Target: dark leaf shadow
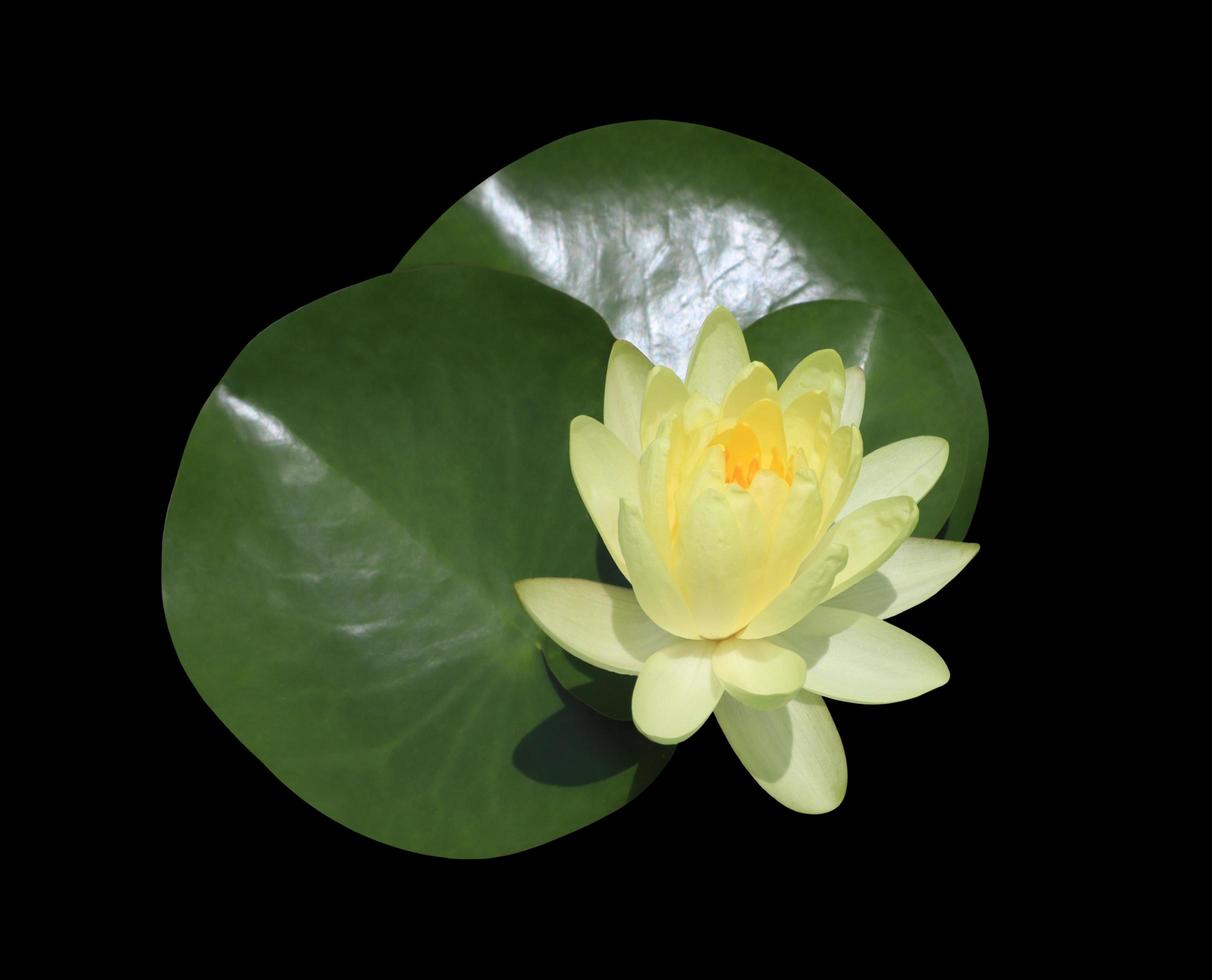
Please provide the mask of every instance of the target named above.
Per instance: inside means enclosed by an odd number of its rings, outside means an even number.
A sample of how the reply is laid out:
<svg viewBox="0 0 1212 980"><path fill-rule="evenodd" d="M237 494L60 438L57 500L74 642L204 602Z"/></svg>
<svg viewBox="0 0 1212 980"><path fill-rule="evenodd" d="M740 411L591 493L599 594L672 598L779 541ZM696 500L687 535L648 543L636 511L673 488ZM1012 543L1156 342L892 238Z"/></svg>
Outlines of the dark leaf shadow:
<svg viewBox="0 0 1212 980"><path fill-rule="evenodd" d="M593 711L567 692L546 666L549 681L561 702L561 709L545 719L523 737L515 748L512 759L515 768L529 778L548 785L575 786L591 784L636 768L627 797L632 798L648 785L672 755L673 747L653 743L640 734L630 722L612 721Z"/></svg>

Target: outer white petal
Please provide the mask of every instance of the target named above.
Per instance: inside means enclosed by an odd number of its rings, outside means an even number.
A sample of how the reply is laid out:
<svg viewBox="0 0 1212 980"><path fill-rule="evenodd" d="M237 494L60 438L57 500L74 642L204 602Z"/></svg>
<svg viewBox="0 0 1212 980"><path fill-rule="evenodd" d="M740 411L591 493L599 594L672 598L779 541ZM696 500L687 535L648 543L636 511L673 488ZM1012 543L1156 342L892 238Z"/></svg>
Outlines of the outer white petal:
<svg viewBox="0 0 1212 980"><path fill-rule="evenodd" d="M539 578L516 581L515 588L526 611L545 634L570 653L599 668L622 674L638 674L646 659L654 652L677 642L677 638L661 629L644 614L631 590L588 580L552 578Z"/></svg>
<svg viewBox="0 0 1212 980"><path fill-rule="evenodd" d="M741 328L734 315L722 306L716 308L703 322L690 358L686 380L688 390L701 394L718 404L722 403L732 381L750 360Z"/></svg>
<svg viewBox="0 0 1212 980"><path fill-rule="evenodd" d="M695 732L711 714L723 694L723 687L712 671L711 654L715 644L707 641L687 641L654 652L644 663L632 695L632 716L637 729L651 740L664 744L672 744L683 741Z"/></svg>
<svg viewBox="0 0 1212 980"><path fill-rule="evenodd" d="M698 639L699 635L692 616L666 565L652 541L645 526L641 512L634 504L624 500L619 503L618 525L620 545L627 560L630 579L637 601L647 616L666 631L683 638Z"/></svg>
<svg viewBox="0 0 1212 980"><path fill-rule="evenodd" d="M765 711L749 708L729 696L723 696L714 713L735 753L761 787L785 806L802 813L822 813L836 808L843 798L847 783L847 767L842 743L824 701L816 694L803 691L781 708Z"/></svg>
<svg viewBox="0 0 1212 980"><path fill-rule="evenodd" d="M804 688L826 697L865 704L890 703L914 698L946 683L950 676L947 666L933 649L912 635L888 623L865 614L821 606L793 628L769 641L798 653L807 665Z"/></svg>
<svg viewBox="0 0 1212 980"><path fill-rule="evenodd" d="M934 436L918 436L889 444L864 456L856 482L839 514L839 519L874 500L899 496L909 496L918 502L928 493L944 470L949 455L949 445L947 440Z"/></svg>
<svg viewBox="0 0 1212 980"><path fill-rule="evenodd" d="M911 533L920 516L916 503L909 497L894 497L871 502L835 524L833 542L848 547L848 563L834 580L829 596L837 595L873 572L888 559Z"/></svg>
<svg viewBox="0 0 1212 980"><path fill-rule="evenodd" d="M980 545L973 543L909 537L876 571L827 602L827 606L848 609L886 619L915 606L934 595L956 576L978 552Z"/></svg>
<svg viewBox="0 0 1212 980"><path fill-rule="evenodd" d="M763 640L746 641L734 638L722 641L716 645L712 658L713 671L730 695L750 707L762 709L774 709L786 703L803 687L806 668L804 659L791 649Z"/></svg>
<svg viewBox="0 0 1212 980"><path fill-rule="evenodd" d="M585 505L612 557L624 575L628 574L618 538L618 516L620 499L638 504L638 462L619 438L601 423L587 416L577 416L570 425L570 462L574 481Z"/></svg>
<svg viewBox="0 0 1212 980"><path fill-rule="evenodd" d="M860 426L865 403L865 372L859 367L855 366L845 369L846 381L845 392L839 425L844 426L850 425Z"/></svg>
<svg viewBox="0 0 1212 980"><path fill-rule="evenodd" d="M646 356L626 340L619 340L613 345L608 363L605 388L603 422L638 459L640 453L640 416L647 379L652 365Z"/></svg>
<svg viewBox="0 0 1212 980"><path fill-rule="evenodd" d="M847 564L848 552L845 546L833 543L831 531L805 560L792 583L765 608L739 635L742 639L756 639L783 632L805 617L828 595L836 576Z"/></svg>

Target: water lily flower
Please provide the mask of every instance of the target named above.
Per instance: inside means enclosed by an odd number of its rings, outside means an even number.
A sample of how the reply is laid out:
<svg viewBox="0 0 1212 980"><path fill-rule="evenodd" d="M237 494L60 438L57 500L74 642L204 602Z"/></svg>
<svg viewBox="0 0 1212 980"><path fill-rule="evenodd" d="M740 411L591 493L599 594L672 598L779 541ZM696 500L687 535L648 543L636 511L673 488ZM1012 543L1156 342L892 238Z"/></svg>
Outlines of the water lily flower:
<svg viewBox="0 0 1212 980"><path fill-rule="evenodd" d="M702 324L684 381L625 341L615 343L607 369L603 422L581 415L570 423L570 462L576 486L609 552L633 589L576 579L538 578L515 583L522 604L541 630L572 655L607 671L637 675L631 706L635 727L653 741L670 744L686 740L713 714L734 751L758 783L778 801L799 812L822 813L840 804L848 781L845 754L824 698L869 704L897 702L920 695L948 681L949 669L931 647L884 620L931 597L961 570L979 549L975 544L909 537L918 521L918 502L933 486L947 464L948 442L926 434L887 445L864 456L860 429L866 378L859 367L845 368L837 351L823 349L804 358L780 386L768 366L750 360L742 330L733 315L721 306Z"/></svg>

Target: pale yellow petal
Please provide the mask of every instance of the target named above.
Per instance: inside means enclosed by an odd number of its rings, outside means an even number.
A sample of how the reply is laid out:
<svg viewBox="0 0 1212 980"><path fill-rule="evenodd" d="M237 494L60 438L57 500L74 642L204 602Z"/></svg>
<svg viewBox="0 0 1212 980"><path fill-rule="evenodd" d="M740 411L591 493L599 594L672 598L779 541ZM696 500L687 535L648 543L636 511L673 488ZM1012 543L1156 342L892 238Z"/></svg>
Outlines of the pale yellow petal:
<svg viewBox="0 0 1212 980"><path fill-rule="evenodd" d="M934 485L944 470L948 458L949 446L947 440L933 436L919 436L898 441L882 447L864 456L856 483L839 513L839 518L874 500L897 496L909 496L919 502Z"/></svg>
<svg viewBox="0 0 1212 980"><path fill-rule="evenodd" d="M721 491L709 490L694 498L680 520L676 548L677 577L692 613L699 635L708 638L721 638L732 635L745 625L755 612L765 573L768 531L757 505L746 491L729 484Z"/></svg>
<svg viewBox="0 0 1212 980"><path fill-rule="evenodd" d="M676 470L685 441L680 415L672 415L662 423L657 436L645 449L640 459L639 470L639 499L646 528L664 563L669 566L671 562L673 519L670 495L670 471Z"/></svg>
<svg viewBox="0 0 1212 980"><path fill-rule="evenodd" d="M865 372L858 366L846 368L846 389L839 424L860 426L863 414L865 402Z"/></svg>
<svg viewBox="0 0 1212 980"><path fill-rule="evenodd" d="M629 573L619 545L618 518L620 499L638 504L638 462L615 434L598 421L586 416L577 416L570 425L570 461L573 478L585 506L612 557L625 576Z"/></svg>
<svg viewBox="0 0 1212 980"><path fill-rule="evenodd" d="M840 419L847 383L845 368L840 356L835 350L828 349L818 351L806 357L793 369L779 390L779 401L785 410L805 393L811 391L822 391L828 398L833 419Z"/></svg>
<svg viewBox="0 0 1212 980"><path fill-rule="evenodd" d="M715 715L728 741L741 762L765 791L789 808L801 813L822 813L836 808L842 800L847 786L847 767L842 743L825 703L818 695L803 690L782 707L767 711L752 709L726 694L716 707Z"/></svg>
<svg viewBox="0 0 1212 980"><path fill-rule="evenodd" d="M654 652L677 642L677 638L661 629L649 619L639 606L632 590L586 580L554 578L524 579L515 583L515 589L526 611L543 632L566 651L601 669L622 674L638 674L645 660Z"/></svg>
<svg viewBox="0 0 1212 980"><path fill-rule="evenodd" d="M835 525L834 542L848 548L848 562L835 579L828 597L837 595L873 572L888 559L911 533L918 521L919 513L916 503L911 497L896 497L874 501L851 514Z"/></svg>
<svg viewBox="0 0 1212 980"><path fill-rule="evenodd" d="M680 515L684 515L688 512L691 502L708 490L724 491L725 485L725 458L724 447L720 445L709 446L703 451L700 462L680 484L675 494L675 516L680 524Z"/></svg>
<svg viewBox="0 0 1212 980"><path fill-rule="evenodd" d="M739 635L746 639L756 639L783 632L804 618L828 596L836 576L847 564L848 548L833 541L831 531L806 559L790 585L776 596L749 624Z"/></svg>
<svg viewBox="0 0 1212 980"><path fill-rule="evenodd" d="M794 454L798 451L803 453L809 467L818 474L822 473L829 454L833 428L833 417L827 396L821 392L808 392L800 396L789 406L783 405L784 427L789 452Z"/></svg>
<svg viewBox="0 0 1212 980"><path fill-rule="evenodd" d="M803 687L825 697L865 704L884 704L911 699L945 684L949 678L948 667L934 650L916 637L882 620L860 613L823 606L788 631L771 638L771 642L794 651L803 658L807 666Z"/></svg>
<svg viewBox="0 0 1212 980"><path fill-rule="evenodd" d="M709 424L718 422L720 415L720 406L698 393L691 393L682 407L683 426L686 432L693 432Z"/></svg>
<svg viewBox="0 0 1212 980"><path fill-rule="evenodd" d="M750 707L766 710L778 707L788 702L803 686L806 668L804 659L790 649L762 640L743 640L734 638L722 641L716 646L712 659L713 671L730 695Z"/></svg>
<svg viewBox="0 0 1212 980"><path fill-rule="evenodd" d="M972 543L910 537L873 573L827 602L828 606L847 609L886 619L915 606L933 596L956 576L978 552L980 545Z"/></svg>
<svg viewBox="0 0 1212 980"><path fill-rule="evenodd" d="M711 714L722 696L723 687L712 671L711 654L714 644L702 641L690 641L675 644L654 653L646 659L633 692L632 701L633 720L638 730L651 740L664 744L678 743L691 736Z"/></svg>
<svg viewBox="0 0 1212 980"><path fill-rule="evenodd" d="M722 403L732 380L750 361L742 331L735 317L725 307L717 307L707 318L700 329L689 363L687 374L687 387L718 404Z"/></svg>
<svg viewBox="0 0 1212 980"><path fill-rule="evenodd" d="M640 417L647 380L652 364L645 355L627 341L619 340L613 345L608 363L604 396L603 420L606 427L615 434L638 460L641 451L640 434Z"/></svg>
<svg viewBox="0 0 1212 980"><path fill-rule="evenodd" d="M835 521L851 496L864 464L862 439L860 431L851 425L836 430L831 436L829 455L821 477L821 493L823 504L822 528L827 528Z"/></svg>
<svg viewBox="0 0 1212 980"><path fill-rule="evenodd" d="M748 489L758 506L767 525L773 530L791 493L791 488L783 477L770 470L761 470L755 475Z"/></svg>
<svg viewBox="0 0 1212 980"><path fill-rule="evenodd" d="M641 449L646 448L656 436L662 421L667 417L681 410L689 395L688 391L680 378L671 370L662 366L654 366L648 374L644 396L641 408L640 437Z"/></svg>
<svg viewBox="0 0 1212 980"><path fill-rule="evenodd" d="M776 595L790 584L804 560L816 545L820 537L822 503L816 475L808 466L802 454L797 454L795 472L786 503L773 530L767 585L770 595Z"/></svg>
<svg viewBox="0 0 1212 980"><path fill-rule="evenodd" d="M786 442L782 412L778 404L774 399L765 398L756 401L747 406L740 417L740 422L748 427L757 437L762 448L761 467L785 472L788 461L788 447Z"/></svg>
<svg viewBox="0 0 1212 980"><path fill-rule="evenodd" d="M778 385L775 376L765 364L755 361L745 365L732 381L722 403L721 417L725 419L737 419L753 403L763 399L776 399L778 392Z"/></svg>
<svg viewBox="0 0 1212 980"><path fill-rule="evenodd" d="M626 559L631 583L638 603L648 617L667 632L683 638L698 639L699 635L687 605L670 572L649 535L638 507L625 500L620 502L618 520L620 545Z"/></svg>

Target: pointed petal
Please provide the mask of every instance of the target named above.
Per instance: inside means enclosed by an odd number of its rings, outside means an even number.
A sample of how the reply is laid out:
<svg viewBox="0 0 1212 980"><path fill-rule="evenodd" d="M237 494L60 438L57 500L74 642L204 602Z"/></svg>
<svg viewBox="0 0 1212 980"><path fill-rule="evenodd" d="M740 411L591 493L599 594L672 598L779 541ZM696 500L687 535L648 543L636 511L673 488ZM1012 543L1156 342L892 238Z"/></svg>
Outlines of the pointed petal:
<svg viewBox="0 0 1212 980"><path fill-rule="evenodd" d="M839 425L847 425L860 426L865 402L865 372L858 366L846 368L846 388Z"/></svg>
<svg viewBox="0 0 1212 980"><path fill-rule="evenodd" d="M823 392L802 393L789 407L783 405L784 425L789 453L803 452L809 468L820 475L829 456L831 440L834 429L834 420L827 396Z"/></svg>
<svg viewBox="0 0 1212 980"><path fill-rule="evenodd" d="M638 674L648 656L657 650L677 642L677 638L660 629L644 614L631 590L586 580L554 578L536 578L515 582L515 589L526 611L543 632L566 651L599 668L622 674Z"/></svg>
<svg viewBox="0 0 1212 980"><path fill-rule="evenodd" d="M773 372L763 363L754 361L745 365L732 381L722 403L721 417L726 419L731 418L739 418L746 409L755 402L765 399L776 399L778 391L778 384Z"/></svg>
<svg viewBox="0 0 1212 980"><path fill-rule="evenodd" d="M653 365L642 352L625 340L619 340L613 345L608 363L604 396L603 420L606 427L613 432L637 459L641 453L640 436L640 415L648 375Z"/></svg>
<svg viewBox="0 0 1212 980"><path fill-rule="evenodd" d="M648 617L666 631L680 637L692 639L700 638L692 616L666 565L662 560L646 529L641 512L633 503L621 500L618 520L620 545L627 561L629 576L638 603Z"/></svg>
<svg viewBox="0 0 1212 980"><path fill-rule="evenodd" d="M822 526L826 528L832 524L852 494L864 462L862 437L859 429L850 426L837 429L831 436L829 455L821 477L821 494L824 508Z"/></svg>
<svg viewBox="0 0 1212 980"><path fill-rule="evenodd" d="M841 517L874 500L898 496L909 496L918 502L928 493L944 470L948 458L949 446L947 440L933 436L919 436L891 443L864 456L856 483L839 513Z"/></svg>
<svg viewBox="0 0 1212 980"><path fill-rule="evenodd" d="M802 690L793 700L780 708L764 711L749 708L729 696L722 697L714 713L734 752L763 789L784 805L798 812L821 813L837 808L844 796L847 783L847 767L841 740L824 701L816 694Z"/></svg>
<svg viewBox="0 0 1212 980"><path fill-rule="evenodd" d="M768 531L757 505L746 491L728 484L722 491L708 490L692 500L679 525L677 547L677 574L700 636L707 638L722 638L731 635L744 626L756 611L759 591L764 584Z"/></svg>
<svg viewBox="0 0 1212 980"><path fill-rule="evenodd" d="M810 391L822 391L828 398L833 419L838 420L841 416L847 381L845 369L841 357L835 350L825 348L804 358L791 372L779 390L779 400L785 410L804 394Z"/></svg>
<svg viewBox="0 0 1212 980"><path fill-rule="evenodd" d="M828 601L828 606L847 609L886 619L896 615L932 597L958 574L976 554L980 548L979 544L912 537L904 541L894 554L873 573Z"/></svg>
<svg viewBox="0 0 1212 980"><path fill-rule="evenodd" d="M693 392L698 392L717 404L722 403L732 380L750 361L746 344L739 324L734 316L724 307L717 307L703 323L690 358L687 374L687 387Z"/></svg>
<svg viewBox="0 0 1212 980"><path fill-rule="evenodd" d="M789 494L772 534L771 555L768 567L768 586L772 595L777 595L793 581L805 559L818 543L822 512L822 502L816 474L807 465L802 453L796 453L796 468Z"/></svg>
<svg viewBox="0 0 1212 980"><path fill-rule="evenodd" d="M617 523L620 499L638 503L638 463L616 435L595 419L585 416L577 416L570 425L570 462L574 480L583 502L611 555L624 575L628 574L619 543Z"/></svg>
<svg viewBox="0 0 1212 980"><path fill-rule="evenodd" d="M660 425L666 417L681 410L689 395L685 386L673 371L663 366L656 366L649 372L641 409L640 439L642 448L646 448L657 435Z"/></svg>
<svg viewBox="0 0 1212 980"><path fill-rule="evenodd" d="M680 414L664 419L657 436L645 449L640 459L638 480L640 505L646 528L666 567L671 565L672 535L669 483L671 467L675 467L684 447L685 440Z"/></svg>
<svg viewBox="0 0 1212 980"><path fill-rule="evenodd" d="M911 497L902 496L873 501L849 515L835 525L833 542L846 546L848 550L847 564L834 580L829 597L837 595L875 571L888 559L912 532L917 523L919 515L917 506Z"/></svg>
<svg viewBox="0 0 1212 980"><path fill-rule="evenodd" d="M762 398L748 405L742 413L740 422L746 425L758 439L762 449L761 465L765 468L778 467L785 467L788 459L788 449L786 441L782 413L776 400L769 398Z"/></svg>
<svg viewBox="0 0 1212 980"><path fill-rule="evenodd" d="M711 714L722 696L723 687L713 674L711 652L715 644L705 641L689 641L675 644L658 651L647 658L637 680L632 699L632 716L637 729L649 739L664 744L673 744L689 738Z"/></svg>
<svg viewBox="0 0 1212 980"><path fill-rule="evenodd" d="M765 710L776 708L788 702L803 686L806 668L804 659L792 650L763 640L748 641L733 638L719 642L711 659L715 674L730 695L750 707Z"/></svg>
<svg viewBox="0 0 1212 980"><path fill-rule="evenodd" d="M783 632L799 622L821 603L829 593L836 576L847 564L847 548L832 541L833 531L814 550L805 562L791 584L770 603L739 635L743 639L754 640Z"/></svg>
<svg viewBox="0 0 1212 980"><path fill-rule="evenodd" d="M865 704L893 703L917 697L948 682L949 670L939 655L924 642L891 624L865 614L821 606L791 630L771 639L773 643L797 652L807 664L804 688L829 698Z"/></svg>

